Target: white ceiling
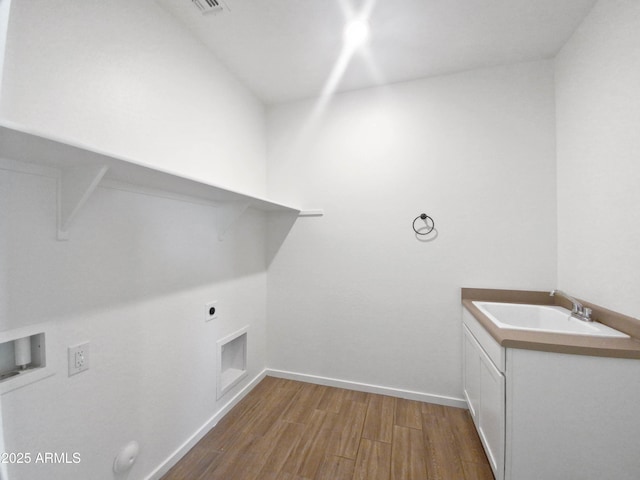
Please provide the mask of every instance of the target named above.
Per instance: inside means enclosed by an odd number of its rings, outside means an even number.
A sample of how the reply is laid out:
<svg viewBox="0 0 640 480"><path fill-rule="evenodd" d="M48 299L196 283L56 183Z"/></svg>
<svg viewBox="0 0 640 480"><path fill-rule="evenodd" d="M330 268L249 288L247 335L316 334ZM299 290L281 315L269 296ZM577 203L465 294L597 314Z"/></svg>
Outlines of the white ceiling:
<svg viewBox="0 0 640 480"><path fill-rule="evenodd" d="M341 52L343 27L347 20L364 10L370 10L371 39L366 49L352 57L336 89L340 91L414 79L493 65L553 57L567 40L597 0L313 0L224 0L228 8L220 14L202 15L190 0L156 0L200 38L230 71L266 103L277 103L319 95L328 79Z"/></svg>

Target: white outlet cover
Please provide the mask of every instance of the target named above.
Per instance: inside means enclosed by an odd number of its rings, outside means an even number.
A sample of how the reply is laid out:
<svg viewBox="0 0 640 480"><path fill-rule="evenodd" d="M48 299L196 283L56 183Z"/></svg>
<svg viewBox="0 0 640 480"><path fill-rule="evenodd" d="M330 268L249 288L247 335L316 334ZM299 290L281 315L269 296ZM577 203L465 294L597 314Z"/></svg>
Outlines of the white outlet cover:
<svg viewBox="0 0 640 480"><path fill-rule="evenodd" d="M219 314L217 305L217 301L218 300L207 303L205 306L205 320L206 322L212 320L217 319ZM214 310L214 312L210 314L212 307Z"/></svg>
<svg viewBox="0 0 640 480"><path fill-rule="evenodd" d="M68 347L68 376L71 376L86 370L89 368L89 341L84 343Z"/></svg>

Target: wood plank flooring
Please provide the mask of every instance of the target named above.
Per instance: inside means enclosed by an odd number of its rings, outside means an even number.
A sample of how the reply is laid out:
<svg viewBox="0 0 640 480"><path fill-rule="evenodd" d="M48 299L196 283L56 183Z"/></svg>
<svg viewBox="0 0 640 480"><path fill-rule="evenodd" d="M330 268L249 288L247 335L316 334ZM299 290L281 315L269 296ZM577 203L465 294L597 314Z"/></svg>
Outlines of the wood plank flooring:
<svg viewBox="0 0 640 480"><path fill-rule="evenodd" d="M162 480L465 480L493 480L493 475L468 412L461 409L366 393L275 378L267 376L164 476Z"/></svg>

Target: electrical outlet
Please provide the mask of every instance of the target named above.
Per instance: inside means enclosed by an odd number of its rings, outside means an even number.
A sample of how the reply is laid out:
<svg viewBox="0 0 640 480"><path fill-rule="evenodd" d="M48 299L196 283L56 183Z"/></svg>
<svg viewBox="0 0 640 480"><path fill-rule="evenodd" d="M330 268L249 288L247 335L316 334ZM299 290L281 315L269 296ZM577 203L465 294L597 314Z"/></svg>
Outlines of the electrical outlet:
<svg viewBox="0 0 640 480"><path fill-rule="evenodd" d="M85 341L85 343L70 347L68 347L68 376L71 376L86 370L89 368L89 343Z"/></svg>
<svg viewBox="0 0 640 480"><path fill-rule="evenodd" d="M217 301L214 301L207 303L205 307L206 308L205 313L205 321L209 321L218 318L218 314Z"/></svg>

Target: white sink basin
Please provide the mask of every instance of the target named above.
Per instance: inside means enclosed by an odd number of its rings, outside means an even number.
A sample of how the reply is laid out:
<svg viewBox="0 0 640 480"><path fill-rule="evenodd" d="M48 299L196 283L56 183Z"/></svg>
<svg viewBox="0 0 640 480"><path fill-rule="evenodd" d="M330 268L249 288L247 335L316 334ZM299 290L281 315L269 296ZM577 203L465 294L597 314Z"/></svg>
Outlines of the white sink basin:
<svg viewBox="0 0 640 480"><path fill-rule="evenodd" d="M563 307L551 306L473 301L473 304L497 326L501 328L556 333L562 333L583 335L599 337L617 337L628 338L630 336L597 322L587 322L571 317L571 312Z"/></svg>

